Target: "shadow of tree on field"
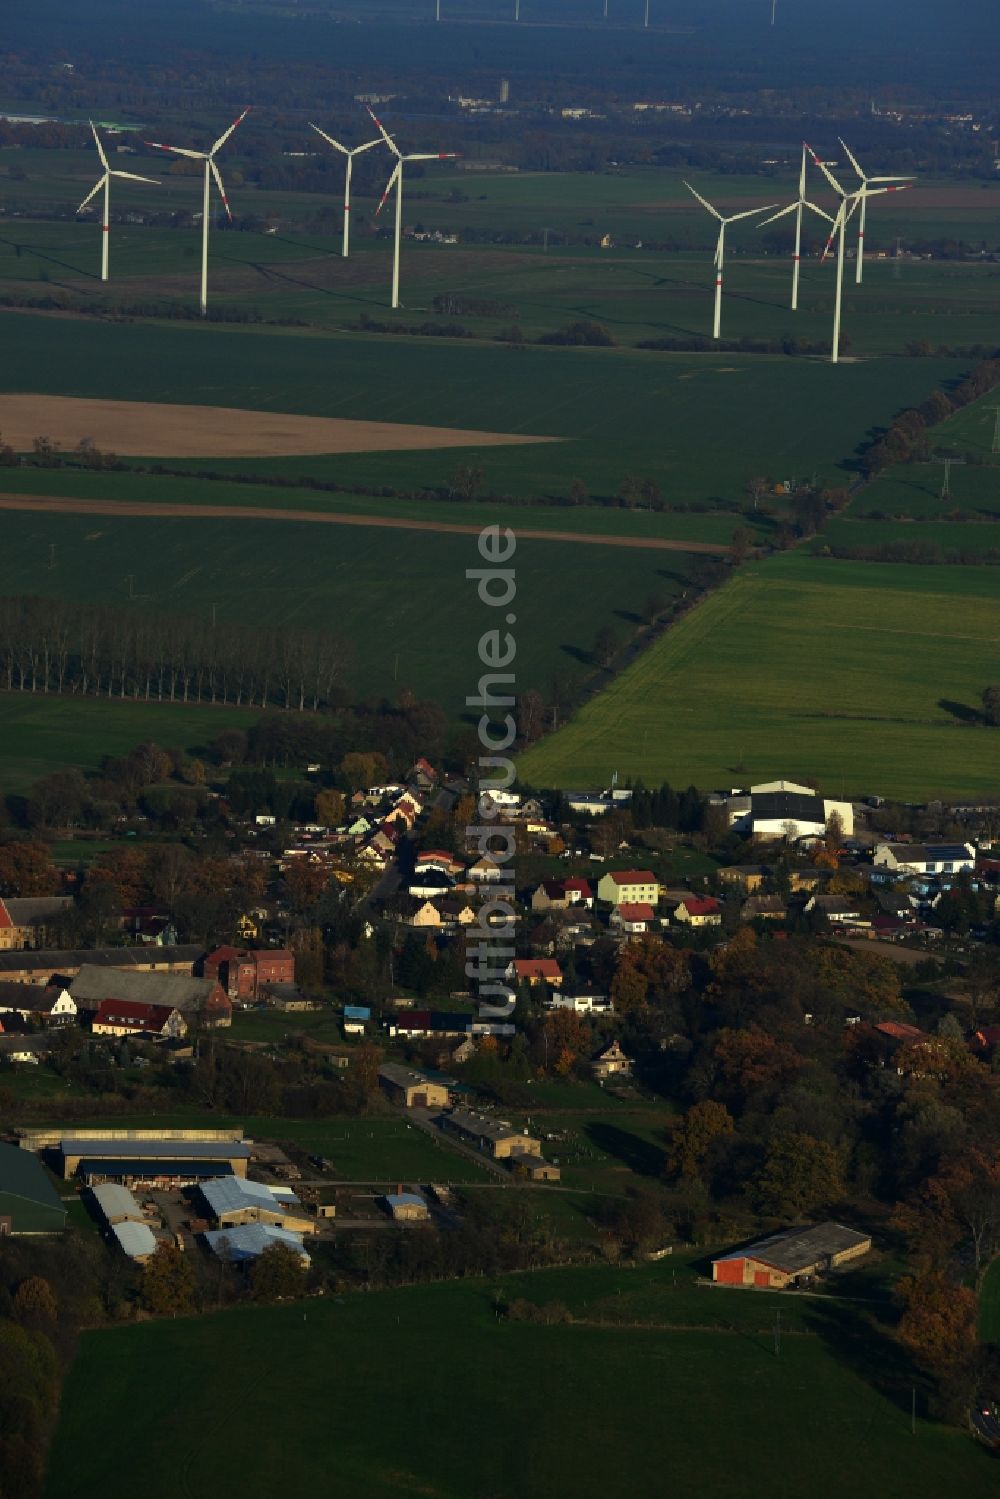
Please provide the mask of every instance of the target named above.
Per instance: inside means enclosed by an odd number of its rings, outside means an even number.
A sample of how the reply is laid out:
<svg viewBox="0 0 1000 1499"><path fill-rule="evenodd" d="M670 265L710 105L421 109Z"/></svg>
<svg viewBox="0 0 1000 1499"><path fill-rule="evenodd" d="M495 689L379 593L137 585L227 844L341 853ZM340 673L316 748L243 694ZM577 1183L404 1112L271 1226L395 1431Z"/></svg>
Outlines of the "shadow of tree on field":
<svg viewBox="0 0 1000 1499"><path fill-rule="evenodd" d="M806 1325L819 1336L832 1356L868 1384L877 1389L899 1409L909 1413L913 1387L924 1388L925 1382L892 1334L894 1314L890 1305L866 1304L811 1298L804 1318Z"/></svg>
<svg viewBox="0 0 1000 1499"><path fill-rule="evenodd" d="M587 1124L585 1133L595 1146L613 1156L639 1175L660 1177L663 1165L663 1148L626 1131L618 1126L599 1121L592 1121Z"/></svg>
<svg viewBox="0 0 1000 1499"><path fill-rule="evenodd" d="M963 723L970 724L982 724L986 721L983 714L978 710L966 704L954 700L944 699L938 700L937 706Z"/></svg>

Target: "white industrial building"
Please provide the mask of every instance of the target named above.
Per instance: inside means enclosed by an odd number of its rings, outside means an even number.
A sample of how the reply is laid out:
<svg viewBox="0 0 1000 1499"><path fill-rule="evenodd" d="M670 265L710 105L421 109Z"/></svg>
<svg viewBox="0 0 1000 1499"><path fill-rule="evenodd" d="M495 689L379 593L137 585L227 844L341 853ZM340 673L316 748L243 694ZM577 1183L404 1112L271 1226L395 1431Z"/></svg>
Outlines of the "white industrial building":
<svg viewBox="0 0 1000 1499"><path fill-rule="evenodd" d="M725 810L729 826L747 837L797 839L823 837L832 815L839 818L844 836L852 836L854 831L854 815L852 802L823 798L811 787L784 780L776 780L749 787L748 791L715 794L709 797L710 805L720 806Z"/></svg>

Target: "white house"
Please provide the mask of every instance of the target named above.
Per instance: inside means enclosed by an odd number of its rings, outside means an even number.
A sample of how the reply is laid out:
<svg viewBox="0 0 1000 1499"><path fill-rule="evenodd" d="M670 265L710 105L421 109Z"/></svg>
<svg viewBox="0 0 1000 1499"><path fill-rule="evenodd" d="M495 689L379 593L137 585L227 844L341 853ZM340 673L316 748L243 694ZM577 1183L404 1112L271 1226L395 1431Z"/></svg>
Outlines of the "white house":
<svg viewBox="0 0 1000 1499"><path fill-rule="evenodd" d="M597 887L598 897L615 905L628 904L644 904L655 905L659 899L659 882L651 870L627 870L623 871L610 871L601 877Z"/></svg>
<svg viewBox="0 0 1000 1499"><path fill-rule="evenodd" d="M551 993L546 1003L546 1008L550 1010L565 1008L581 1014L613 1014L613 1003L607 995L575 987L568 992Z"/></svg>
<svg viewBox="0 0 1000 1499"><path fill-rule="evenodd" d="M956 874L973 870L975 866L975 848L969 844L904 844L880 843L876 847L873 859L874 866L905 874L933 875L942 874Z"/></svg>

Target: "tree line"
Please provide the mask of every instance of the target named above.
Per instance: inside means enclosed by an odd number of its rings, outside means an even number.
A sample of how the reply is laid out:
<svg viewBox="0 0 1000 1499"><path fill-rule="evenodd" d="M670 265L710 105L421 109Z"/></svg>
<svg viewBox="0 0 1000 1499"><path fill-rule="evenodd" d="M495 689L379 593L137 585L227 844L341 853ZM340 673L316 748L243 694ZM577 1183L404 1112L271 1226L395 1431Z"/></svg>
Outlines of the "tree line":
<svg viewBox="0 0 1000 1499"><path fill-rule="evenodd" d="M278 630L228 622L208 626L194 617L149 613L28 596L0 598L0 685L7 691L103 696L146 701L207 702L233 706L283 707L306 712L337 705L343 700L343 681L349 653L345 642L330 634L288 627Z"/></svg>

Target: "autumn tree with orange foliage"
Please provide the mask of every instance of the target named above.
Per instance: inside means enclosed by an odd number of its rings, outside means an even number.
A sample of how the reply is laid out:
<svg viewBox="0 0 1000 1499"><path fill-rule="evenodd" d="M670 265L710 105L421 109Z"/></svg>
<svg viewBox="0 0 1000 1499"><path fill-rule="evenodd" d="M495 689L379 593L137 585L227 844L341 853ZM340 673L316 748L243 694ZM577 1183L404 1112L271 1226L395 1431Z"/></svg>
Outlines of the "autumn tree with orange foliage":
<svg viewBox="0 0 1000 1499"><path fill-rule="evenodd" d="M741 1111L751 1099L759 1107L772 1103L780 1092L795 1080L805 1065L804 1059L789 1045L774 1038L756 1026L743 1029L724 1028L717 1033L713 1050L718 1091Z"/></svg>
<svg viewBox="0 0 1000 1499"><path fill-rule="evenodd" d="M939 1170L925 1181L909 1201L897 1204L892 1217L893 1228L906 1239L910 1256L923 1271L943 1270L962 1243L970 1243L977 1283L1000 1250L1000 1162L993 1153L969 1146L961 1153L944 1162Z"/></svg>
<svg viewBox="0 0 1000 1499"><path fill-rule="evenodd" d="M975 1347L976 1297L970 1289L952 1282L943 1272L935 1270L900 1279L897 1290L904 1307L897 1329L899 1340L919 1365L937 1379L949 1379L972 1356Z"/></svg>
<svg viewBox="0 0 1000 1499"><path fill-rule="evenodd" d="M0 896L25 897L43 896L58 893L60 885L59 874L44 844L31 841L13 841L0 844Z"/></svg>
<svg viewBox="0 0 1000 1499"><path fill-rule="evenodd" d="M716 1142L733 1134L734 1122L726 1106L712 1100L702 1100L691 1107L675 1124L672 1131L665 1164L667 1173L675 1178L688 1179L700 1179L705 1161Z"/></svg>

